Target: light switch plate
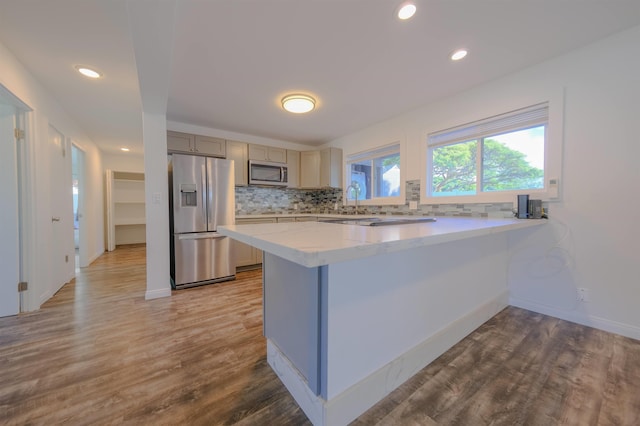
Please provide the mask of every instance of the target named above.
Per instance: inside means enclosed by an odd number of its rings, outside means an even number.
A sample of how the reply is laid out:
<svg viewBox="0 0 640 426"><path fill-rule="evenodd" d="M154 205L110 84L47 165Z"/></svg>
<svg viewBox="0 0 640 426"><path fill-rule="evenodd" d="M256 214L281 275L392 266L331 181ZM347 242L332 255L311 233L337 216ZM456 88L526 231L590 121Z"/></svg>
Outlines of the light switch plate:
<svg viewBox="0 0 640 426"><path fill-rule="evenodd" d="M549 198L558 198L558 194L559 180L558 178L550 178L548 184L548 192Z"/></svg>

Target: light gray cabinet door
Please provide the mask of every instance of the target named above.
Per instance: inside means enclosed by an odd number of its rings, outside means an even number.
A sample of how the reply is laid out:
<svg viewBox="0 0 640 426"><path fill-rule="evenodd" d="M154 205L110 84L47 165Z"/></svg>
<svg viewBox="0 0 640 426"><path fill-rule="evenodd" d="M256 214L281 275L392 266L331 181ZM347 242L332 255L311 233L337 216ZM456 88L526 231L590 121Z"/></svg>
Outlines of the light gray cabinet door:
<svg viewBox="0 0 640 426"><path fill-rule="evenodd" d="M219 157L226 157L226 141L223 139L212 137L196 135L195 138L195 152L198 154L214 156Z"/></svg>
<svg viewBox="0 0 640 426"><path fill-rule="evenodd" d="M335 148L328 148L320 151L320 187L342 188L342 150Z"/></svg>
<svg viewBox="0 0 640 426"><path fill-rule="evenodd" d="M167 148L168 152L187 153L210 156L221 157L226 157L226 141L223 139L213 137L189 134L171 131L167 131Z"/></svg>
<svg viewBox="0 0 640 426"><path fill-rule="evenodd" d="M267 152L267 160L273 162L286 163L287 161L287 150L282 148L268 147Z"/></svg>
<svg viewBox="0 0 640 426"><path fill-rule="evenodd" d="M301 217L296 217L295 220L297 222L317 222L317 217L313 216L303 216Z"/></svg>
<svg viewBox="0 0 640 426"><path fill-rule="evenodd" d="M236 260L236 267L244 267L261 263L256 261L256 249L253 247L235 240L232 240L232 250L234 251Z"/></svg>
<svg viewBox="0 0 640 426"><path fill-rule="evenodd" d="M287 163L287 150L283 148L279 148L253 144L249 144L248 150L249 152L249 159L259 161L265 161L281 163Z"/></svg>
<svg viewBox="0 0 640 426"><path fill-rule="evenodd" d="M249 144L248 148L249 158L250 160L263 161L267 161L267 147L262 145Z"/></svg>
<svg viewBox="0 0 640 426"><path fill-rule="evenodd" d="M288 223L295 222L297 218L293 217L278 217L277 220L278 223Z"/></svg>
<svg viewBox="0 0 640 426"><path fill-rule="evenodd" d="M252 246L233 240L233 249L235 254L237 267L248 267L262 264L262 251ZM253 224L276 223L276 218L266 218L240 219L236 218L236 225L247 224Z"/></svg>
<svg viewBox="0 0 640 426"><path fill-rule="evenodd" d="M338 148L328 148L320 151L304 151L300 153L300 188L342 188L342 150Z"/></svg>
<svg viewBox="0 0 640 426"><path fill-rule="evenodd" d="M291 150L287 150L286 155L287 159L288 177L288 188L296 188L300 187L300 152Z"/></svg>
<svg viewBox="0 0 640 426"><path fill-rule="evenodd" d="M227 159L235 161L235 186L247 186L248 182L248 144L243 142L233 141L227 140Z"/></svg>
<svg viewBox="0 0 640 426"><path fill-rule="evenodd" d="M194 135L177 132L169 131L167 133L167 147L168 151L173 152L179 152L190 153L194 151L195 147L195 137Z"/></svg>
<svg viewBox="0 0 640 426"><path fill-rule="evenodd" d="M320 151L302 151L300 154L300 188L320 188Z"/></svg>

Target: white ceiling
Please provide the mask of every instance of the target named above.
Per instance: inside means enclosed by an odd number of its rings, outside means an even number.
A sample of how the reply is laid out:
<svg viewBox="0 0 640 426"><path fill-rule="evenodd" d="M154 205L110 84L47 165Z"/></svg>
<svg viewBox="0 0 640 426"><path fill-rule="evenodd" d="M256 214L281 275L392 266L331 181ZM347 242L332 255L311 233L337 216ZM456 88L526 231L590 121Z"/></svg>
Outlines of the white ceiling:
<svg viewBox="0 0 640 426"><path fill-rule="evenodd" d="M492 0L416 0L418 11L413 19L403 23L392 16L400 0L178 0L174 17L173 46L157 46L173 53L167 111L167 119L227 131L311 145L317 145L509 73L543 61L640 23L640 0ZM141 104L136 63L143 64L144 51L135 56L130 28L135 27L137 34L153 30L155 3L147 0L148 15L129 18L126 0L1 0L0 5L0 40L55 97L105 153L126 145L141 153ZM302 91L314 95L318 101L318 108L308 115L292 115L280 109L279 100L285 93ZM73 68L77 64L93 65L105 74L99 81L90 81L78 75ZM455 64L448 59L450 52L464 45L470 52L466 59Z"/></svg>

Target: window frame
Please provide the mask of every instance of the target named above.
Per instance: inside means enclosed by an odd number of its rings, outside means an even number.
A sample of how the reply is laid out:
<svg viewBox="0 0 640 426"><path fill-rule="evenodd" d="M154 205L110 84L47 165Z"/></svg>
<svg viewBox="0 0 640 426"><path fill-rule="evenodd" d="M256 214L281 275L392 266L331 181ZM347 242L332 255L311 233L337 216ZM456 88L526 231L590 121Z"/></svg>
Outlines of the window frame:
<svg viewBox="0 0 640 426"><path fill-rule="evenodd" d="M562 91L556 91L553 95L522 106L503 110L491 115L486 114L484 118L470 120L463 124L455 123L440 130L425 132L422 154L423 171L421 179L420 204L425 205L442 204L491 203L514 202L519 194L526 193L533 197L547 201L559 199L558 185L561 177L562 149L563 95ZM545 132L543 188L501 191L480 191L475 194L467 195L459 195L435 196L431 195L432 181L432 166L431 161L433 148L473 140L477 140L480 146L483 138L535 127L535 123L519 124L512 127L503 127L498 131L485 131L474 135L469 133L465 135L464 130L477 125L489 124L489 130L492 121L519 114L519 112L547 107L547 114ZM457 130L462 130L463 135L446 141L442 138L437 139L437 143L433 143L433 135L440 135ZM482 182L482 156L476 159L477 171L477 188L481 190ZM554 179L557 185L554 190L548 183ZM481 146L478 151L482 154Z"/></svg>
<svg viewBox="0 0 640 426"><path fill-rule="evenodd" d="M348 199L348 188L351 183L351 164L363 161L371 161L373 165L377 159L397 154L400 158L400 176L399 195L386 197L374 197L375 191L374 192L375 182L371 184L372 190L371 199L358 199L358 205L401 205L405 204L405 181L403 145L399 140L395 142L370 149L350 154L345 157L344 169L343 206L354 205L354 200ZM372 179L376 176L372 174Z"/></svg>

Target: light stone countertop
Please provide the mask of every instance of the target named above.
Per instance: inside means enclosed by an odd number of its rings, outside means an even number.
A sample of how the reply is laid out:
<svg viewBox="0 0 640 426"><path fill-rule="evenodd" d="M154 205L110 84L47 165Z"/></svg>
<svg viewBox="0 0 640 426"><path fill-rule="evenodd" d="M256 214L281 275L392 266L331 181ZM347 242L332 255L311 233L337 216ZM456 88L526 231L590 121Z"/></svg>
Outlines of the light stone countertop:
<svg viewBox="0 0 640 426"><path fill-rule="evenodd" d="M247 224L220 226L217 232L232 238L306 267L314 267L352 260L419 247L455 241L489 234L542 225L546 220L532 220L481 218L437 217L435 222L396 225L375 227L317 222L304 222ZM309 216L326 216L309 214Z"/></svg>
<svg viewBox="0 0 640 426"><path fill-rule="evenodd" d="M307 217L331 218L354 217L373 217L373 215L358 215L356 216L352 215L336 214L314 213L267 213L265 214L257 214L239 215L235 216L236 220L249 219L260 219L267 218L265 219L276 218L284 218Z"/></svg>

